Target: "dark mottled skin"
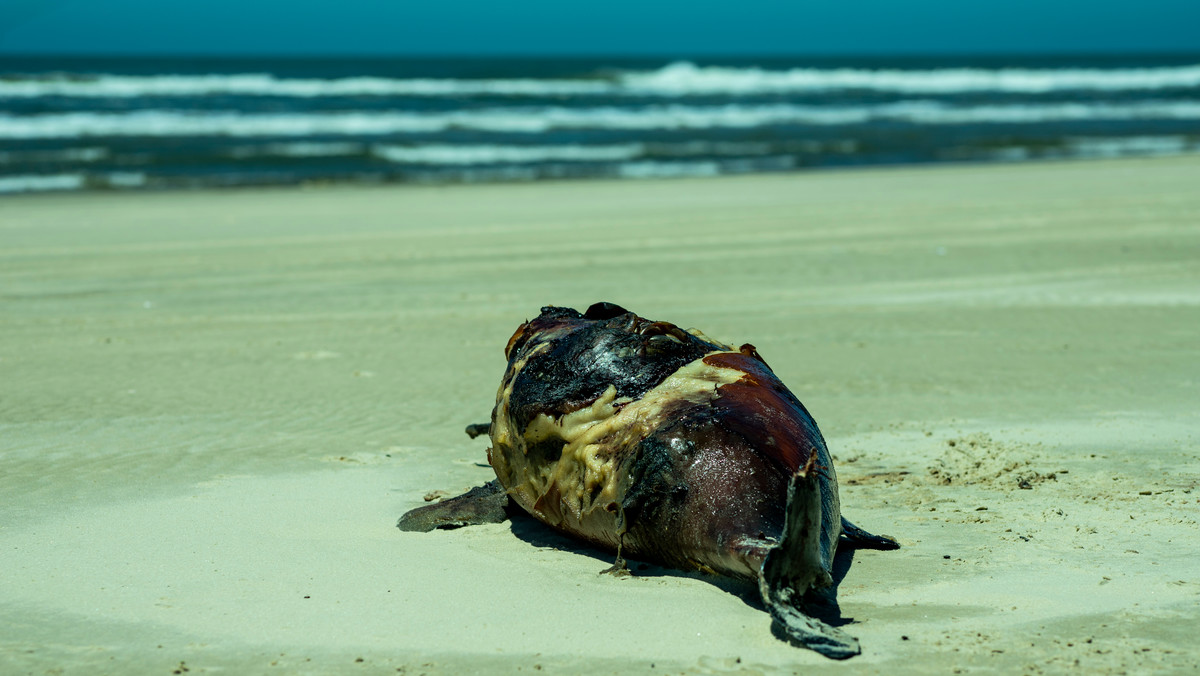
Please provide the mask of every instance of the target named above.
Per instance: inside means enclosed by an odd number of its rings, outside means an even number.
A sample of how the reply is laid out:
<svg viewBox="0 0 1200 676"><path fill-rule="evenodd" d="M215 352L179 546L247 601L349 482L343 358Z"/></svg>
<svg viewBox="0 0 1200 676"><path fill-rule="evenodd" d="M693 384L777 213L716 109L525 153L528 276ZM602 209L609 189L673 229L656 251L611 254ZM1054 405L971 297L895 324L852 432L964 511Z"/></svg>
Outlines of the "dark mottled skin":
<svg viewBox="0 0 1200 676"><path fill-rule="evenodd" d="M788 481L815 453L820 467L832 467L823 438L807 410L778 379L750 344L731 354L729 346L711 342L666 323L648 320L606 303L581 314L569 308L545 307L539 316L519 328L508 348L513 387L508 410L515 427L521 431L540 413L556 418L592 404L611 384L619 397L638 399L683 366L703 357L706 364L746 372L740 381L720 387L716 400L697 403L681 402L670 412L670 421L633 447L615 449L625 499L612 509L621 511L623 530L616 532L568 532L589 541L610 546L617 542L629 556L686 569L700 569L753 579L768 548L782 533ZM836 483L823 482L824 502L832 508L822 538L831 560L838 536ZM536 512L554 522L556 494L539 499ZM536 446L524 452L552 462L558 450ZM534 353L514 376L511 367L528 353ZM532 348L541 343L548 347L538 353Z"/></svg>
<svg viewBox="0 0 1200 676"><path fill-rule="evenodd" d="M550 331L569 332L564 337L549 341L549 349L531 357L522 370L515 375L509 406L515 424L522 430L536 416L543 413L555 418L592 404L611 384L616 387L618 397L639 398L681 367L720 347L668 324L651 322L628 312L614 314L592 307L586 315L569 308L544 307L539 316L519 328L507 351L511 364L522 355L530 339Z"/></svg>
<svg viewBox="0 0 1200 676"><path fill-rule="evenodd" d="M704 358L706 363L747 372L740 381L721 386L714 401L683 407L673 413L673 422L661 427L630 451L619 472L628 486L623 507L627 531L623 542L631 556L652 560L679 568L699 568L734 576L755 578L768 549L778 542L783 530L788 481L814 457L828 477L832 477L831 463L822 436L806 410L747 345L743 353L717 353ZM839 531L836 482L825 479L819 484L827 516L822 523L822 560L831 563Z"/></svg>
<svg viewBox="0 0 1200 676"><path fill-rule="evenodd" d="M515 331L505 351L509 362L491 425L494 448L489 452L500 481L517 504L551 526L632 557L682 569L695 569L758 580L766 605L788 639L839 660L858 653L857 641L803 612L807 596L828 587L839 536L859 547L896 548L894 540L868 534L841 518L832 461L816 422L750 344L735 349L663 322L649 321L610 303L598 303L582 314L569 308L547 307ZM714 393L671 399L655 411L644 434L599 449L614 462L618 501L589 508L616 517L564 519L563 487L552 481L545 493L518 502L511 482L519 479L502 471L493 453L512 454L532 467L556 467L566 441L525 431L541 414L555 420L593 404L612 386L618 402L637 401L678 370L700 359L726 376ZM408 513L409 529L426 530L443 518L450 527L470 520L463 512L479 511L481 522L496 519L478 493ZM514 432L497 438L497 424ZM487 426L472 426L468 431L478 433ZM493 488L497 501L504 495Z"/></svg>

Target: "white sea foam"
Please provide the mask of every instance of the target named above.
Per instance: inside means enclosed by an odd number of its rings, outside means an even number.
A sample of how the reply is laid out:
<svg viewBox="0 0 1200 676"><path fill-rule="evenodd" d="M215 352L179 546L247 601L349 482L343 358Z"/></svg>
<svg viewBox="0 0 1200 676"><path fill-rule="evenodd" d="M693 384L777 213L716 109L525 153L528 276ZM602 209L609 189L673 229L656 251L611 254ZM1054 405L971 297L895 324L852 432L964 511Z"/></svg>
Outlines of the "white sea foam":
<svg viewBox="0 0 1200 676"><path fill-rule="evenodd" d="M0 177L0 194L13 193L77 190L85 188L115 188L124 189L142 187L148 183L147 174L140 172L110 172L93 175L76 173L46 174L32 174Z"/></svg>
<svg viewBox="0 0 1200 676"><path fill-rule="evenodd" d="M0 164L55 163L63 162L80 163L96 162L107 158L109 153L108 149L97 147L86 147L82 148L72 148L37 150L19 151L0 151Z"/></svg>
<svg viewBox="0 0 1200 676"><path fill-rule="evenodd" d="M1007 123L1024 124L1051 122L1106 120L1185 120L1200 119L1200 101L1146 101L1126 103L1076 103L1008 104L969 106L953 106L930 101L912 101L881 105L874 108L879 119L893 120L921 124Z"/></svg>
<svg viewBox="0 0 1200 676"><path fill-rule="evenodd" d="M1122 138L1100 138L1090 137L1070 138L1066 139L1066 146L1069 154L1082 157L1106 158L1132 156L1161 156L1200 152L1200 139L1193 139L1183 136L1137 136Z"/></svg>
<svg viewBox="0 0 1200 676"><path fill-rule="evenodd" d="M355 156L366 152L366 146L358 143L334 142L293 142L291 143L273 143L261 145L241 146L230 148L225 152L229 156L238 159L243 159L259 157L281 157L304 158Z"/></svg>
<svg viewBox="0 0 1200 676"><path fill-rule="evenodd" d="M29 98L46 96L127 98L149 96L193 97L215 95L298 97L302 98L368 96L591 96L595 95L626 96L738 95L866 90L907 94L948 94L974 92L1041 93L1060 91L1138 91L1200 87L1200 64L1141 68L1002 68L878 69L848 68L796 68L775 70L753 67L698 66L687 62L677 62L652 71L624 71L609 79L537 79L529 78L483 79L354 77L329 79L309 78L283 78L264 73L136 76L105 74L89 77L54 75L0 80L0 98Z"/></svg>
<svg viewBox="0 0 1200 676"><path fill-rule="evenodd" d="M651 178L706 177L721 175L721 165L716 162L666 162L647 161L624 163L617 168L617 175L622 178L634 178L638 179Z"/></svg>
<svg viewBox="0 0 1200 676"><path fill-rule="evenodd" d="M642 144L601 145L524 146L504 145L438 145L403 146L381 145L371 148L374 155L392 162L404 164L453 165L468 165L554 161L584 162L629 160L640 156L646 151Z"/></svg>
<svg viewBox="0 0 1200 676"><path fill-rule="evenodd" d="M703 177L764 171L779 171L793 169L796 163L792 156L774 156L751 159L692 161L661 161L651 160L622 163L616 167L617 177L634 179L655 178Z"/></svg>
<svg viewBox="0 0 1200 676"><path fill-rule="evenodd" d="M999 161L1023 161L1032 159L1148 157L1200 153L1200 138L1180 135L1162 136L1090 137L1068 137L1063 139L1061 145L1049 146L1008 146L982 151L962 148L953 150L945 155L950 159L964 159L984 157Z"/></svg>
<svg viewBox="0 0 1200 676"><path fill-rule="evenodd" d="M648 73L626 73L619 80L627 90L636 92L669 95L710 94L749 94L844 90L869 90L909 94L945 94L977 92L1042 93L1057 91L1110 91L1200 87L1200 65L1148 68L1102 69L1071 68L1067 69L1000 69L958 68L922 70L837 68L833 69L798 68L783 70L769 70L758 68L702 67L686 62L678 62Z"/></svg>
<svg viewBox="0 0 1200 676"><path fill-rule="evenodd" d="M931 101L910 101L864 106L812 106L785 104L763 105L610 107L588 108L493 108L442 113L360 112L255 114L233 112L189 113L165 110L150 110L127 113L76 112L25 116L0 115L0 138L15 139L76 138L123 136L168 137L172 136L299 137L322 135L351 135L426 134L456 129L504 133L533 134L556 130L588 129L607 130L679 130L721 128L751 128L775 125L846 125L885 121L932 125L957 124L1027 124L1047 122L1110 120L1200 120L1200 100L1115 103L1063 103L957 106Z"/></svg>
<svg viewBox="0 0 1200 676"><path fill-rule="evenodd" d="M612 162L633 160L644 157L675 158L703 156L732 157L761 156L780 151L800 153L832 152L845 153L855 151L855 143L849 140L813 141L785 141L774 144L759 142L696 141L591 145L573 144L558 146L554 145L448 144L444 143L403 145L341 142L292 142L237 146L221 150L220 154L237 159L272 157L302 158L349 157L367 154L398 164L452 166L548 162Z"/></svg>
<svg viewBox="0 0 1200 676"><path fill-rule="evenodd" d="M147 177L145 173L139 172L112 172L103 177L104 182L110 187L115 188L133 188L145 186L147 182Z"/></svg>
<svg viewBox="0 0 1200 676"><path fill-rule="evenodd" d="M529 96L582 95L611 93L616 89L613 83L599 80L477 79L399 79L372 77L360 77L329 79L299 78L281 78L268 74L251 74L225 75L166 75L144 76L102 75L91 78L53 76L41 78L0 81L0 98L29 98L46 96L125 98L149 96L189 97L222 95L298 97L302 98L366 96L450 96L473 95Z"/></svg>
<svg viewBox="0 0 1200 676"><path fill-rule="evenodd" d="M0 194L7 193L33 192L67 190L79 190L85 185L85 176L81 174L55 174L53 175L21 175L0 177Z"/></svg>

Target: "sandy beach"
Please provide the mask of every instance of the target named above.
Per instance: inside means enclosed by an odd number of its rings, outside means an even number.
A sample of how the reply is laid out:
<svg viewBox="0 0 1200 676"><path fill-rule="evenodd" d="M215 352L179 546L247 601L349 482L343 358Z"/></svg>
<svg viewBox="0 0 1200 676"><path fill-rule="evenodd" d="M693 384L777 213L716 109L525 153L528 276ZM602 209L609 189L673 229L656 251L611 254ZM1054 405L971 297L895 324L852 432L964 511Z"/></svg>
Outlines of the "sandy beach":
<svg viewBox="0 0 1200 676"><path fill-rule="evenodd" d="M1196 672L1200 665L1200 188L1200 157L808 173L684 180L41 195L3 198L0 214L0 673L92 674L697 673ZM751 342L817 418L837 462L844 514L863 528L896 536L902 550L857 552L838 592L847 632L861 640L863 655L840 664L776 640L750 585L649 566L624 579L600 574L612 556L576 545L529 520L424 534L398 532L395 519L436 490L450 495L492 478L482 439L468 440L463 425L487 420L504 367L503 347L517 325L550 304L583 308L601 299L735 343Z"/></svg>

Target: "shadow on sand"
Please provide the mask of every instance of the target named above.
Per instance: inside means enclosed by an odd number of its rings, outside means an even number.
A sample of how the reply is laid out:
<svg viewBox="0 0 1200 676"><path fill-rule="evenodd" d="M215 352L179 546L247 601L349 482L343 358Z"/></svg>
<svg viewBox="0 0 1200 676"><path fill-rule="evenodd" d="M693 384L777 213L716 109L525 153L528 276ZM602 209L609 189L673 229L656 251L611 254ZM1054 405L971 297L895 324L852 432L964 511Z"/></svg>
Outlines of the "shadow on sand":
<svg viewBox="0 0 1200 676"><path fill-rule="evenodd" d="M598 574L611 567L616 559L612 552L591 546L557 532L518 509L509 509L510 529L515 536L535 547L556 549L590 557L596 560ZM694 571L683 571L631 559L626 562L633 577L682 577L702 581L735 596L754 609L767 612L756 582ZM805 613L834 627L847 625L853 622L853 618L842 617L836 598L838 587L852 565L855 549L849 546L839 546L832 569L833 585L818 593L811 593L805 596Z"/></svg>

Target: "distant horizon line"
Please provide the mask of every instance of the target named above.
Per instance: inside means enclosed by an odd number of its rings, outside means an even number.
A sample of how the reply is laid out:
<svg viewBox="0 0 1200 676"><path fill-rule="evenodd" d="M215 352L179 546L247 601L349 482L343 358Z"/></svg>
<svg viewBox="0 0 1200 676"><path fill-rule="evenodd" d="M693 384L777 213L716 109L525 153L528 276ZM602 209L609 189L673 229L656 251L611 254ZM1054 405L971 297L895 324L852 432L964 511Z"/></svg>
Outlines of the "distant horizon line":
<svg viewBox="0 0 1200 676"><path fill-rule="evenodd" d="M403 59L410 60L433 59L481 59L488 58L538 60L563 59L581 60L614 59L628 60L697 59L823 59L885 57L894 58L1001 58L1005 57L1080 58L1113 57L1200 57L1199 48L1191 50L1167 49L1094 50L1052 51L1041 50L915 51L901 50L794 52L700 52L582 53L459 52L403 53L375 52L335 52L319 54L294 52L227 53L205 52L71 52L7 51L0 48L0 58L63 59L201 59L224 60L255 59L305 60L368 59Z"/></svg>

